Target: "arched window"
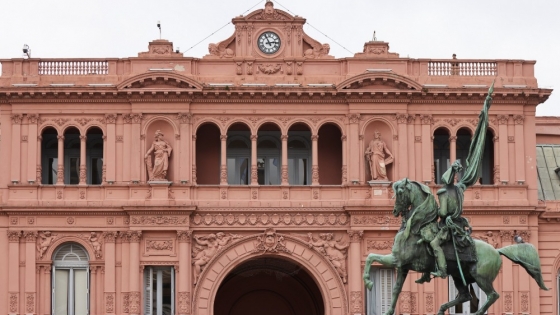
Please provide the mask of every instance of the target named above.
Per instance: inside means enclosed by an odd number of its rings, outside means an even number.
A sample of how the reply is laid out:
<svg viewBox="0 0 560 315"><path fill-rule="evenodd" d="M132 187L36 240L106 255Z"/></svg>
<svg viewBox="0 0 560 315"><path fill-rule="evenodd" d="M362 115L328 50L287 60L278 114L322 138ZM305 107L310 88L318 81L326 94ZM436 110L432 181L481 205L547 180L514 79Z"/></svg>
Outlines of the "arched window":
<svg viewBox="0 0 560 315"><path fill-rule="evenodd" d="M277 132L273 131L259 131L258 135L257 152L257 167L258 185L280 185L281 155L280 130Z"/></svg>
<svg viewBox="0 0 560 315"><path fill-rule="evenodd" d="M94 185L100 185L102 182L103 154L103 135L101 130L97 127L93 127L87 131L86 150L86 158L87 180L87 184Z"/></svg>
<svg viewBox="0 0 560 315"><path fill-rule="evenodd" d="M52 281L52 314L57 315L80 315L89 313L89 258L87 253L83 247L75 243L66 243L58 248L53 256Z"/></svg>
<svg viewBox="0 0 560 315"><path fill-rule="evenodd" d="M250 181L250 166L251 144L249 139L250 131L233 131L228 133L227 150L227 161L228 183L230 185L248 185Z"/></svg>
<svg viewBox="0 0 560 315"><path fill-rule="evenodd" d="M466 160L468 155L471 142L472 135L470 130L466 128L462 128L457 131L456 155L456 159L460 162L463 167L463 171L456 175L459 181L462 177L466 167ZM453 163L454 161L450 162Z"/></svg>
<svg viewBox="0 0 560 315"><path fill-rule="evenodd" d="M58 145L57 132L53 127L48 127L42 132L41 149L41 184L52 185L57 183L58 173Z"/></svg>
<svg viewBox="0 0 560 315"><path fill-rule="evenodd" d="M441 184L441 178L443 174L450 166L453 161L450 161L450 137L449 133L446 129L442 128L438 128L434 133L433 147L434 169L435 184Z"/></svg>
<svg viewBox="0 0 560 315"><path fill-rule="evenodd" d="M64 136L64 183L73 185L75 184L79 184L80 158L80 131L72 126L65 131Z"/></svg>
<svg viewBox="0 0 560 315"><path fill-rule="evenodd" d="M300 123L296 123L289 128L288 135L288 169L289 185L311 185L312 152L311 151L311 130L306 124Z"/></svg>

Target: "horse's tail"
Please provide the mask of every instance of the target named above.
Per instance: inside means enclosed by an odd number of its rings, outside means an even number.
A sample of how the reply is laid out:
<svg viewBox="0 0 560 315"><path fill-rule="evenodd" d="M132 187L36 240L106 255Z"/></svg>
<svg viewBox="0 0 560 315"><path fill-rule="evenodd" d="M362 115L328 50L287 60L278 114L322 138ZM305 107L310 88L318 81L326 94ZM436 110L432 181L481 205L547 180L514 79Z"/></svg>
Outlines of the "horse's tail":
<svg viewBox="0 0 560 315"><path fill-rule="evenodd" d="M536 248L532 244L526 243L521 243L504 247L496 250L502 255L505 256L512 261L522 266L528 273L537 283L541 289L545 290L549 290L545 285L542 277L540 260Z"/></svg>

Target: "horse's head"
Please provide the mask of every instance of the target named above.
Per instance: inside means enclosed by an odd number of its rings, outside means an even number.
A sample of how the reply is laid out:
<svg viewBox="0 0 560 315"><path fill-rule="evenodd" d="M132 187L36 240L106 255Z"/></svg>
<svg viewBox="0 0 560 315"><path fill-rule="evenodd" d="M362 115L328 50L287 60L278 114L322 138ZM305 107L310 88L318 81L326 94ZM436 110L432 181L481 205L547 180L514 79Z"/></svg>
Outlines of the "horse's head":
<svg viewBox="0 0 560 315"><path fill-rule="evenodd" d="M412 182L407 179L409 178L405 178L398 181L393 184L393 189L395 194L393 198L395 198L395 203L393 211L393 215L396 217L403 214L401 213L405 210L408 210L411 204L411 200Z"/></svg>

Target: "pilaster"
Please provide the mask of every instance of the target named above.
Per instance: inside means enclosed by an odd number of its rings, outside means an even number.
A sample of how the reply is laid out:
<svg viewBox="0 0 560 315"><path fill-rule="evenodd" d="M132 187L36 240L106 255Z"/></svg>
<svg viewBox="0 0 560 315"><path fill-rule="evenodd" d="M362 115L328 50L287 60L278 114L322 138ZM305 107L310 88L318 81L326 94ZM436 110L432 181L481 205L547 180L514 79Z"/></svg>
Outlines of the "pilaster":
<svg viewBox="0 0 560 315"><path fill-rule="evenodd" d="M27 167L27 181L29 184L40 183L37 177L36 169L37 163L37 159L40 154L38 151L38 142L41 143L38 140L38 128L37 123L40 115L34 114L27 114L28 122L28 144Z"/></svg>
<svg viewBox="0 0 560 315"><path fill-rule="evenodd" d="M11 126L12 132L12 140L11 157L13 162L10 167L11 171L11 177L10 179L12 183L20 183L21 151L21 125L23 118L23 114L13 114L11 117L12 122Z"/></svg>
<svg viewBox="0 0 560 315"><path fill-rule="evenodd" d="M348 282L349 300L352 301L351 305L351 314L363 314L363 291L362 293L363 285L361 275L361 244L364 232L361 230L349 230L347 231L350 241L350 245L348 249ZM362 306L360 309L357 309L358 304Z"/></svg>
<svg viewBox="0 0 560 315"><path fill-rule="evenodd" d="M177 233L177 238L179 245L179 270L177 278L177 292L178 290L177 313L180 315L190 314L191 300L191 292L192 284L190 274L191 276L191 258L190 254L191 250L191 239L192 231L179 230Z"/></svg>

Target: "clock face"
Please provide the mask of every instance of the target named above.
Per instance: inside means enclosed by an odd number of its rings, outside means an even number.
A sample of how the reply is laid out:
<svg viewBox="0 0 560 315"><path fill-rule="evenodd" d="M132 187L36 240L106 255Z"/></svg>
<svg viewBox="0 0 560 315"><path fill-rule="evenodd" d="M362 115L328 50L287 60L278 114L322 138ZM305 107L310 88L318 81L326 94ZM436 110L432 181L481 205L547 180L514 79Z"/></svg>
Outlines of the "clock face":
<svg viewBox="0 0 560 315"><path fill-rule="evenodd" d="M276 33L269 31L268 31L261 34L258 39L258 46L261 51L266 54L272 54L276 53L279 49L281 45L281 42L279 37Z"/></svg>

